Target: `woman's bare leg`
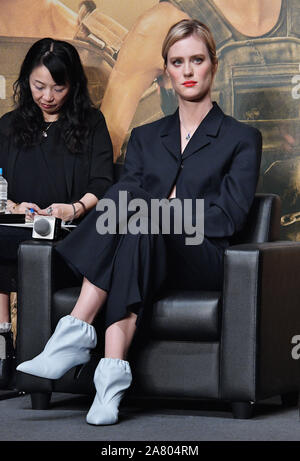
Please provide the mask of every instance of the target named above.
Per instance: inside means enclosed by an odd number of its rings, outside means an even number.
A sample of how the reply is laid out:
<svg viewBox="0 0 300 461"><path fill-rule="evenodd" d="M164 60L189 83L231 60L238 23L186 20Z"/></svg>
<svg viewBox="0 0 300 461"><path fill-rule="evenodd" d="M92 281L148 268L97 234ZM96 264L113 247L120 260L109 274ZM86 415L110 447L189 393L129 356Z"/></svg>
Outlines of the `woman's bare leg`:
<svg viewBox="0 0 300 461"><path fill-rule="evenodd" d="M131 312L129 316L111 325L107 329L105 335L105 357L110 358L115 358L124 359L126 356L134 335L136 328L136 321L137 315ZM84 277L80 294L80 295L70 315L91 324L99 311L107 299L107 292L97 287Z"/></svg>
<svg viewBox="0 0 300 461"><path fill-rule="evenodd" d="M10 316L9 301L10 297L9 293L0 292L0 323L9 323L10 321Z"/></svg>
<svg viewBox="0 0 300 461"><path fill-rule="evenodd" d="M102 306L105 302L107 298L107 292L99 288L90 282L88 279L84 278L81 289L80 295L70 315L91 324Z"/></svg>
<svg viewBox="0 0 300 461"><path fill-rule="evenodd" d="M122 360L126 359L127 353L133 338L134 334L136 330L136 321L137 315L131 312L130 315L124 319L114 323L107 328L105 335L105 358L117 358Z"/></svg>

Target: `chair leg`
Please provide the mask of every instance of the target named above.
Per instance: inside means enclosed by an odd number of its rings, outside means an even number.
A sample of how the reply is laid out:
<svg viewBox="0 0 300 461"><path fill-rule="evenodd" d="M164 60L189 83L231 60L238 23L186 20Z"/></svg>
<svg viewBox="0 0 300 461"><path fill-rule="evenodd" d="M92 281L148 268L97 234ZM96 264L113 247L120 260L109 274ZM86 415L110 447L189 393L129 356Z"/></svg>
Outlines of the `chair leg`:
<svg viewBox="0 0 300 461"><path fill-rule="evenodd" d="M252 417L254 404L250 402L232 402L232 407L233 417L236 419L249 419Z"/></svg>
<svg viewBox="0 0 300 461"><path fill-rule="evenodd" d="M281 394L281 399L283 406L290 407L292 407L297 406L298 402L299 393L296 391L292 392L290 392L285 394Z"/></svg>
<svg viewBox="0 0 300 461"><path fill-rule="evenodd" d="M32 409L37 410L45 410L49 409L49 405L51 397L51 393L31 393L31 397Z"/></svg>

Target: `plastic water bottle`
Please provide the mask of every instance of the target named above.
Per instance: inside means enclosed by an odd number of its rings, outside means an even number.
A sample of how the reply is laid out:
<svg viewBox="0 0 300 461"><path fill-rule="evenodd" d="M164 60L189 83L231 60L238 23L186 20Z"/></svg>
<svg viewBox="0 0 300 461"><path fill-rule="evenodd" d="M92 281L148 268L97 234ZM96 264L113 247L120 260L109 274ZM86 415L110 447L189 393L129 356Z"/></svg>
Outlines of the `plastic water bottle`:
<svg viewBox="0 0 300 461"><path fill-rule="evenodd" d="M0 168L0 214L4 214L6 210L7 200L7 194L8 184L4 177L2 175L2 168Z"/></svg>

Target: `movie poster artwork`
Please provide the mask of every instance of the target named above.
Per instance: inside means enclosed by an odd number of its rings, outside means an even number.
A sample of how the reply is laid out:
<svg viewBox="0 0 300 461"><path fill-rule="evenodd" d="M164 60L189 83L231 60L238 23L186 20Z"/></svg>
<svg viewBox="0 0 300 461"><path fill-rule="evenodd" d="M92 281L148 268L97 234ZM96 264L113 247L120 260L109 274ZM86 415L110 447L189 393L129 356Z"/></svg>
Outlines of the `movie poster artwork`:
<svg viewBox="0 0 300 461"><path fill-rule="evenodd" d="M161 49L163 40L169 28L179 20L190 17L199 19L210 27L216 40L219 64L212 95L224 112L247 124L257 127L263 134L263 153L258 191L279 194L282 201L281 238L300 241L300 125L300 0L274 0L267 17L262 17L264 0L256 3L262 11L253 11L261 18L262 30L258 35L243 23L243 12L236 2L217 0L92 0L85 1L70 0L0 0L0 115L13 109L13 84L17 77L22 60L32 43L42 37L50 37L69 41L75 45L81 57L89 82L89 89L94 103L104 113L113 143L115 160L123 163L126 153L126 145L132 128L158 119L177 110L177 101L164 70Z"/></svg>

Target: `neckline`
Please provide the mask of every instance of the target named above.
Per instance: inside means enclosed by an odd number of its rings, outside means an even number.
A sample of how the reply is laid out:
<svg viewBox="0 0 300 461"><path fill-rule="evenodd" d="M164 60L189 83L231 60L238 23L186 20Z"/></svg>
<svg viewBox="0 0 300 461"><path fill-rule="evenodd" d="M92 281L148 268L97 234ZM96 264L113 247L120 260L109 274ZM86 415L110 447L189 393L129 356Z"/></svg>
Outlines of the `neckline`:
<svg viewBox="0 0 300 461"><path fill-rule="evenodd" d="M205 115L200 122L196 127L193 132L193 134L191 134L192 130L188 131L186 127L184 125L181 120L180 113L180 109L178 106L178 112L179 124L181 128L181 124L187 133L188 133L189 137L188 141L190 141L197 130L203 123L214 108L216 105L215 101L211 101L212 105L211 107Z"/></svg>
<svg viewBox="0 0 300 461"><path fill-rule="evenodd" d="M277 20L273 27L267 32L265 34L254 36L244 34L234 27L234 26L227 18L217 5L215 4L214 0L207 0L211 5L217 12L222 19L234 34L238 35L248 40L253 40L255 39L267 37L277 30L281 23L286 0L281 0L281 5L279 15Z"/></svg>
<svg viewBox="0 0 300 461"><path fill-rule="evenodd" d="M58 122L58 118L57 120L50 122L52 121L47 121L43 120L43 124L48 125L49 124L53 124Z"/></svg>
<svg viewBox="0 0 300 461"><path fill-rule="evenodd" d="M216 116L219 112L220 110L222 114L222 112L218 105L216 101L212 101L212 106L203 119L197 127L192 136L191 136L184 149L182 151L181 136L180 124L179 107L175 113L177 112L177 117L179 128L180 144L180 148L181 156L183 156L186 151L194 138L199 134L200 130L206 130L205 132L208 134L213 134L216 130L216 123L215 125L216 120ZM210 126L212 122L213 121L214 126L212 127ZM208 128L213 128L211 129Z"/></svg>

